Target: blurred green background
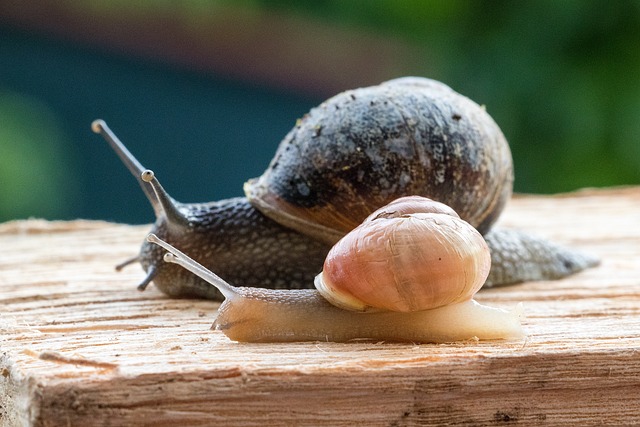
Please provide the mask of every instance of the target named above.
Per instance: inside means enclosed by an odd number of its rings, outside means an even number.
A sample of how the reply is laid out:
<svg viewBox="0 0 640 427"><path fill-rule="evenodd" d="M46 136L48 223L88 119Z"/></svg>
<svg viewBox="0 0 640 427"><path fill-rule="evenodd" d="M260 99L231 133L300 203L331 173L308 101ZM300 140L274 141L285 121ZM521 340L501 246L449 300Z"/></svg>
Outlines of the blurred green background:
<svg viewBox="0 0 640 427"><path fill-rule="evenodd" d="M89 130L92 119L103 117L145 166L152 168L169 192L180 201L206 201L242 195L242 182L263 172L282 137L306 111L339 91L409 74L437 78L486 107L510 141L515 161L515 191L541 193L563 192L585 187L640 184L640 1L422 1L418 0L140 1L59 1L23 2L0 0L0 221L31 217L54 219L95 218L136 223L152 221L152 212L133 178L101 139Z"/></svg>

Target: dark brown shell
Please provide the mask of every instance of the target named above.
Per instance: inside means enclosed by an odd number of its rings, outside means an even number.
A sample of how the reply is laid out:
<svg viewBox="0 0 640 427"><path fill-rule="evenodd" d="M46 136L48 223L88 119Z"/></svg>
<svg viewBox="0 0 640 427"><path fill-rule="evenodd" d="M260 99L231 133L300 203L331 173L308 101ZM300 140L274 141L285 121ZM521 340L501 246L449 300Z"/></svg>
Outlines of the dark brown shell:
<svg viewBox="0 0 640 427"><path fill-rule="evenodd" d="M461 217L484 233L489 230L511 195L513 178L512 159L507 141L498 126L482 107L439 82L423 78L409 77L389 81L376 86L346 91L329 99L303 117L282 141L269 167L262 176L245 183L245 193L252 204L270 218L303 233L331 242L335 241L362 222L371 212L401 196L418 195L436 200L451 206Z"/></svg>

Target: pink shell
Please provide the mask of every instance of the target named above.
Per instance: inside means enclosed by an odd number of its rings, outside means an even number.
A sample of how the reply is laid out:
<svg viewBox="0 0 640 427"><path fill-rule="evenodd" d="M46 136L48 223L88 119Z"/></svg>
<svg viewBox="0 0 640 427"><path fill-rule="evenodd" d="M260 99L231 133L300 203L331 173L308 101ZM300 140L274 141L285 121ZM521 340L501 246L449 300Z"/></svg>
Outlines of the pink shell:
<svg viewBox="0 0 640 427"><path fill-rule="evenodd" d="M471 299L484 283L490 268L490 256L488 247L482 236L470 225L456 216L441 212L438 206L435 213L404 213L392 204L375 212L366 221L344 237L330 251L325 261L323 271L316 281L316 287L330 302L343 308L363 311L377 309L403 312L425 310Z"/></svg>

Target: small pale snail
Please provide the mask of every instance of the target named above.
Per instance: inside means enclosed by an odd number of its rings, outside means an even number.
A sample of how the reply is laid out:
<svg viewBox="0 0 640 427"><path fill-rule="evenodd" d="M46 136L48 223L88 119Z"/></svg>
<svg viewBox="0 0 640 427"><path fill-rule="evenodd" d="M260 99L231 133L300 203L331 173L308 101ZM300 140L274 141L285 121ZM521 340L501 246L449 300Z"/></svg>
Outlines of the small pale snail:
<svg viewBox="0 0 640 427"><path fill-rule="evenodd" d="M441 83L424 78L408 77L392 80L375 86L346 91L326 101L303 117L283 140L268 168L260 178L248 181L245 186L246 198L236 198L207 203L184 204L176 202L157 184L156 189L140 178L145 169L100 119L92 123L92 129L104 137L138 181L155 210L156 220L152 232L189 253L221 277L237 286L277 288L310 288L331 246L376 209L402 196L418 195L445 203L484 235L491 252L492 266L485 287L532 280L557 279L596 264L596 259L521 232L492 227L512 193L513 169L508 143L497 125L482 107ZM138 261L148 274L138 288L142 290L152 281L163 292L171 296L221 299L222 295L204 281L176 266L162 263L163 251L145 241L138 256L118 266Z"/></svg>
<svg viewBox="0 0 640 427"><path fill-rule="evenodd" d="M478 304L472 298L484 283L491 267L489 249L480 233L445 205L424 198L409 197L398 200L374 212L360 225L343 237L329 252L322 271L315 280L317 290L305 289L292 290L234 287L152 233L147 240L170 251L164 255L165 261L178 264L215 286L225 297L213 326L233 340L247 342L323 341L344 342L358 339L411 342L447 342L474 339L512 339L522 337L519 308L511 312ZM152 171L145 171L142 178L157 187Z"/></svg>

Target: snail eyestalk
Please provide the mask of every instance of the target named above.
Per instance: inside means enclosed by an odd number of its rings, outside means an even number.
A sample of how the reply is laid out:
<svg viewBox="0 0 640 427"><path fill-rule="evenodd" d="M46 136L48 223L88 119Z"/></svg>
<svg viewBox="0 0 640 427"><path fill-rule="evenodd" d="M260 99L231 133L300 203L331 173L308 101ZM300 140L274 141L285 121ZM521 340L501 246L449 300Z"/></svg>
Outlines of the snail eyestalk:
<svg viewBox="0 0 640 427"><path fill-rule="evenodd" d="M138 182L147 198L151 204L157 216L162 211L159 203L151 187L146 183L140 179L140 176L146 169L131 153L107 125L104 120L98 119L92 122L91 128L94 133L101 135L115 152L127 168L134 176Z"/></svg>
<svg viewBox="0 0 640 427"><path fill-rule="evenodd" d="M223 294L226 299L231 300L237 295L237 290L232 286L214 273L204 267L193 260L185 254L176 248L159 238L152 233L147 236L147 241L158 245L168 251L164 256L164 261L167 262L177 264L206 281L219 290Z"/></svg>
<svg viewBox="0 0 640 427"><path fill-rule="evenodd" d="M140 174L140 178L144 183L148 183L150 185L154 192L159 206L156 212L157 216L164 215L168 221L168 225L180 225L185 227L189 225L189 220L181 213L177 206L175 201L163 188L155 176L153 171L147 169Z"/></svg>

